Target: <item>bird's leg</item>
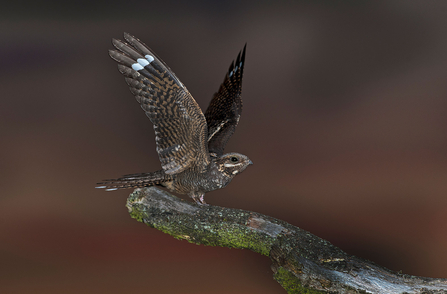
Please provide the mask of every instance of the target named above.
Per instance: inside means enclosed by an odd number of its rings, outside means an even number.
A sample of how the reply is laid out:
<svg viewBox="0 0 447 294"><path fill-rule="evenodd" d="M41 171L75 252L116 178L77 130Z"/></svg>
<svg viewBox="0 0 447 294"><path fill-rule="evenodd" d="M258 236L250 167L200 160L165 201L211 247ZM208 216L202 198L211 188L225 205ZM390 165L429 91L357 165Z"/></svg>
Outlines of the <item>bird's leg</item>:
<svg viewBox="0 0 447 294"><path fill-rule="evenodd" d="M205 193L192 192L189 196L198 204L201 205L209 205L204 201L204 197Z"/></svg>

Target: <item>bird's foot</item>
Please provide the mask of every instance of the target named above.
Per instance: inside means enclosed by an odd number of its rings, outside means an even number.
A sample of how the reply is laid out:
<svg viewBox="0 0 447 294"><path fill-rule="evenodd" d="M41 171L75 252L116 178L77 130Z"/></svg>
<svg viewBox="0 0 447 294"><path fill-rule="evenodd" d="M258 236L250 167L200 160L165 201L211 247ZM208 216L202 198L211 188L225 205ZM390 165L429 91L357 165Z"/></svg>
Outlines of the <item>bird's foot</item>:
<svg viewBox="0 0 447 294"><path fill-rule="evenodd" d="M205 193L200 193L202 194L194 194L190 197L199 205L201 206L203 205L205 206L210 205L205 202L204 197Z"/></svg>

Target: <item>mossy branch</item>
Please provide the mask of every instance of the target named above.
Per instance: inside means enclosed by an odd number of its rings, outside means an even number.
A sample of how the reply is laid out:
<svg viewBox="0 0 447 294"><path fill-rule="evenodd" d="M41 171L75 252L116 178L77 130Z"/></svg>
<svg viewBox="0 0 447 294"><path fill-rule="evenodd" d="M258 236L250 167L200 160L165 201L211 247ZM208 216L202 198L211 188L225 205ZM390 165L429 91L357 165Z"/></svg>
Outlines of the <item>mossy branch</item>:
<svg viewBox="0 0 447 294"><path fill-rule="evenodd" d="M151 187L142 189L137 189L128 197L127 206L132 217L152 227L162 231L178 239L183 239L196 244L244 249L248 249L270 257L275 280L279 282L288 293L447 293L447 279L424 278L397 273L366 260L349 255L330 243L307 232L280 220L254 212L214 206L200 206L190 201L183 200L157 188Z"/></svg>

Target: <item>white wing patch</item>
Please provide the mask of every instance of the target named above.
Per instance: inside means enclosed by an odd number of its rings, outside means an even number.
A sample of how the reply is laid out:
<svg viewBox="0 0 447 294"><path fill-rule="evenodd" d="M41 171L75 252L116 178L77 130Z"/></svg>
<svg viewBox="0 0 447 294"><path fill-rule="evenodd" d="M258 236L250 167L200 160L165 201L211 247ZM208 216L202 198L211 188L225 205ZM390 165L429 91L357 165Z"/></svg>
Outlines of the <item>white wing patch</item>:
<svg viewBox="0 0 447 294"><path fill-rule="evenodd" d="M140 59L137 59L137 61L140 65L144 67L149 64L151 63L147 60L142 58L138 58Z"/></svg>
<svg viewBox="0 0 447 294"><path fill-rule="evenodd" d="M137 71L144 69L144 67L150 64L154 59L155 58L150 55L145 55L145 58L147 59L139 58L137 59L137 63L132 64L132 69L133 69Z"/></svg>
<svg viewBox="0 0 447 294"><path fill-rule="evenodd" d="M150 55L145 55L145 57L148 61L150 64L154 59L154 57Z"/></svg>
<svg viewBox="0 0 447 294"><path fill-rule="evenodd" d="M132 63L132 69L135 69L133 70L138 71L143 69L145 68L138 63L134 63L133 65Z"/></svg>

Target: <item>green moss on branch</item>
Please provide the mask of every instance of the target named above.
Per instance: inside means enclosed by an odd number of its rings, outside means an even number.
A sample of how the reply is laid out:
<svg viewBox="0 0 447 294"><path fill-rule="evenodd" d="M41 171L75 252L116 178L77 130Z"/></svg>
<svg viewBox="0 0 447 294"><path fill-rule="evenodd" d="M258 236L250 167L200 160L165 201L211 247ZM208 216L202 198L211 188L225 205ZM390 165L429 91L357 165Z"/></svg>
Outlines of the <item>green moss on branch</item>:
<svg viewBox="0 0 447 294"><path fill-rule="evenodd" d="M447 293L447 280L441 279L423 278L396 273L365 260L347 254L327 241L280 220L254 212L213 206L199 206L192 202L183 200L152 186L151 188L137 189L128 197L127 205L131 217L152 227L162 231L178 239L182 239L197 244L244 249L248 249L270 257L275 278L288 293L427 293Z"/></svg>

